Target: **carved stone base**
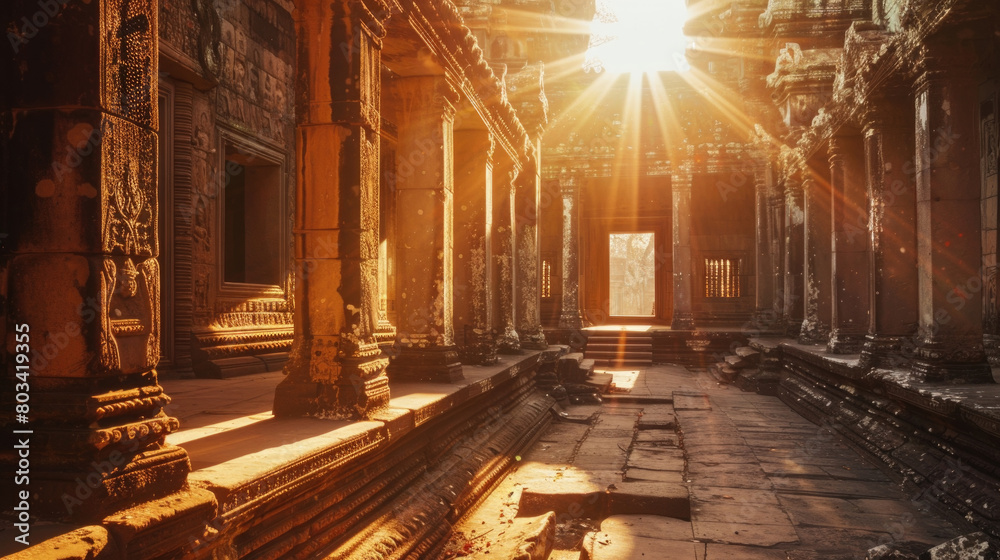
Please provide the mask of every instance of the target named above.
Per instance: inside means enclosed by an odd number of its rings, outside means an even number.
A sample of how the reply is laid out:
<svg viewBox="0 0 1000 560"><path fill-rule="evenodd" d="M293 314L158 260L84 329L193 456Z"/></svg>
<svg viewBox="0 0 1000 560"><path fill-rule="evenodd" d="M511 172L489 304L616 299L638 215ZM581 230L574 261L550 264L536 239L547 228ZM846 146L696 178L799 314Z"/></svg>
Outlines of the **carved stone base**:
<svg viewBox="0 0 1000 560"><path fill-rule="evenodd" d="M755 311L751 317L751 321L750 328L762 335L776 335L781 334L780 325L780 316L772 308L763 308Z"/></svg>
<svg viewBox="0 0 1000 560"><path fill-rule="evenodd" d="M904 345L908 337L881 335L868 335L865 339L861 354L861 366L866 369L873 368L905 368L911 365L912 352L907 353L904 349Z"/></svg>
<svg viewBox="0 0 1000 560"><path fill-rule="evenodd" d="M532 330L519 331L519 336L521 343L521 348L535 350L545 350L548 346L545 335L540 327Z"/></svg>
<svg viewBox="0 0 1000 560"><path fill-rule="evenodd" d="M190 463L185 449L170 445L138 453L126 454L116 450L121 445L115 445L115 449L84 465L71 466L64 464L31 468L32 487L38 489L33 493L32 512L46 519L56 519L82 523L98 523L104 518L120 510L171 494L184 487L190 468ZM142 446L149 445L139 436L133 441ZM37 433L32 436L33 442L40 436L44 438L44 434Z"/></svg>
<svg viewBox="0 0 1000 560"><path fill-rule="evenodd" d="M502 334L499 334L497 338L498 350L500 354L521 354L521 347L520 338L516 330L512 327L507 327Z"/></svg>
<svg viewBox="0 0 1000 560"><path fill-rule="evenodd" d="M819 344L828 342L830 330L829 326L817 320L806 319L802 323L798 337L799 344Z"/></svg>
<svg viewBox="0 0 1000 560"><path fill-rule="evenodd" d="M489 365L497 363L498 359L497 352L497 346L495 338L491 331L478 329L468 329L465 334L465 345L460 348L460 359L463 364L478 365Z"/></svg>
<svg viewBox="0 0 1000 560"><path fill-rule="evenodd" d="M834 354L857 354L861 352L866 334L859 333L850 333L835 329L831 332L827 347L827 351Z"/></svg>
<svg viewBox="0 0 1000 560"><path fill-rule="evenodd" d="M576 312L565 312L560 315L558 326L561 329L573 330L574 329L578 330L582 329L586 326L586 322L579 310L574 311Z"/></svg>
<svg viewBox="0 0 1000 560"><path fill-rule="evenodd" d="M285 371L287 376L277 387L275 392L274 411L275 416L293 417L304 416L331 416L358 419L388 405L389 395L388 378L384 375L389 362L376 343L363 344L353 351L350 357L337 360L336 346L324 340L302 340L294 350Z"/></svg>
<svg viewBox="0 0 1000 560"><path fill-rule="evenodd" d="M459 359L459 354L457 346L421 348L403 346L389 368L389 375L392 380L419 381L425 382L450 383L463 379L462 364Z"/></svg>
<svg viewBox="0 0 1000 560"><path fill-rule="evenodd" d="M671 330L695 330L695 323L693 314L689 312L675 312L672 319L671 326Z"/></svg>
<svg viewBox="0 0 1000 560"><path fill-rule="evenodd" d="M934 340L924 341L917 350L917 357L913 360L912 369L914 377L921 381L932 383L938 382L951 383L993 383L994 379L981 342L965 337L948 340Z"/></svg>

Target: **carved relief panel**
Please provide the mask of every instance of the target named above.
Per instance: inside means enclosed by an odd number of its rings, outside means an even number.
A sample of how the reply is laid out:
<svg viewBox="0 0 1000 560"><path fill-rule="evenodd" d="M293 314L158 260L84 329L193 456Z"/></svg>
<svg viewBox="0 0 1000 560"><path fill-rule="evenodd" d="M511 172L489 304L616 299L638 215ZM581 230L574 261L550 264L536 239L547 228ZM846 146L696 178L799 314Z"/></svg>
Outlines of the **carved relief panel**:
<svg viewBox="0 0 1000 560"><path fill-rule="evenodd" d="M106 108L154 130L158 128L156 106L157 30L157 12L155 0L102 0L101 39L101 51L103 75L102 105Z"/></svg>

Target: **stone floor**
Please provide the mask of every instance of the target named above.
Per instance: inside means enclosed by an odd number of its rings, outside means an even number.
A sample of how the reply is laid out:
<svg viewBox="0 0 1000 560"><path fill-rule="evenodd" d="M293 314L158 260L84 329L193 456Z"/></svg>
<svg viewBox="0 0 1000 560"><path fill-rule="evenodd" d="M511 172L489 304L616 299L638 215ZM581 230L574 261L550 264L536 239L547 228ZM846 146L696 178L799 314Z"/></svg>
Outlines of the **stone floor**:
<svg viewBox="0 0 1000 560"><path fill-rule="evenodd" d="M612 394L603 405L572 406L566 410L571 420L555 423L520 461L520 467L459 524L445 555L490 558L491 548L503 547L521 518L556 511L554 560L583 558L624 560L632 558L846 559L864 558L867 550L884 543L909 543L915 549L925 549L974 530L959 519L946 521L940 511L923 496L904 491L897 482L828 431L803 419L778 399L718 385L704 373L695 373L678 366L655 366L647 370L619 375L617 381L631 386L626 393Z"/></svg>

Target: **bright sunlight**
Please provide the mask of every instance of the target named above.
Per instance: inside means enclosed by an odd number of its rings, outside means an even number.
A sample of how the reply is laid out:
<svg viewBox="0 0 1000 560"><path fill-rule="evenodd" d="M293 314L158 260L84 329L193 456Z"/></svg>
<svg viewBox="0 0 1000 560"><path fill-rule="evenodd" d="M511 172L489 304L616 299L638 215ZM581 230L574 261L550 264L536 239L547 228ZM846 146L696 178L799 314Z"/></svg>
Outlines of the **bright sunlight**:
<svg viewBox="0 0 1000 560"><path fill-rule="evenodd" d="M687 16L684 0L597 0L595 16L591 28L591 37L584 65L586 71L606 71L610 74L689 70L684 58L684 50L688 40L683 34L682 29Z"/></svg>

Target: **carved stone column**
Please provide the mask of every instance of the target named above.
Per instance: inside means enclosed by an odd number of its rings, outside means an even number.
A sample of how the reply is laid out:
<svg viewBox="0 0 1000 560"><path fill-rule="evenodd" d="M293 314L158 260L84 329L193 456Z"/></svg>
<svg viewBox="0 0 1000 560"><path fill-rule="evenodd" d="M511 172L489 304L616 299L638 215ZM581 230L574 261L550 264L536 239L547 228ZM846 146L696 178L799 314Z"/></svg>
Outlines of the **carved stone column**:
<svg viewBox="0 0 1000 560"><path fill-rule="evenodd" d="M515 326L514 286L516 282L514 220L516 171L512 161L500 161L494 172L494 249L494 277L496 292L495 301L494 324L497 331L497 341L499 352L507 354L515 354L520 352L520 339Z"/></svg>
<svg viewBox="0 0 1000 560"><path fill-rule="evenodd" d="M867 367L897 367L908 364L913 355L918 318L918 302L916 208L916 196L912 113L900 109L907 106L902 100L880 100L866 116L864 130L868 185L868 197L871 202L870 230L872 279L871 291L872 311L870 324L862 354L862 363Z"/></svg>
<svg viewBox="0 0 1000 560"><path fill-rule="evenodd" d="M297 93L297 202L295 237L296 282L295 337L284 380L277 387L273 412L280 417L331 413L359 418L389 402L389 388L385 370L388 362L374 338L378 306L379 174L380 38L384 33L381 24L346 3L300 3L295 14L299 50L312 56L299 58Z"/></svg>
<svg viewBox="0 0 1000 560"><path fill-rule="evenodd" d="M869 296L868 209L861 140L857 135L834 136L829 142L830 174L833 216L832 258L833 302L830 339L828 343L828 351L840 354L859 354L869 323Z"/></svg>
<svg viewBox="0 0 1000 560"><path fill-rule="evenodd" d="M579 177L572 177L561 182L560 187L562 200L563 220L562 247L562 300L559 324L560 329L581 330L585 324L580 308L579 279L580 215L581 185Z"/></svg>
<svg viewBox="0 0 1000 560"><path fill-rule="evenodd" d="M515 263L517 268L515 294L517 329L523 349L545 349L548 345L541 327L540 308L540 261L539 256L538 215L540 191L540 169L539 164L540 150L536 149L517 178L515 201L515 215L514 226L516 253Z"/></svg>
<svg viewBox="0 0 1000 560"><path fill-rule="evenodd" d="M94 524L115 511L176 492L185 485L190 466L185 450L165 443L165 436L179 428L177 421L162 410L170 401L157 381L161 322L157 230L157 11L155 1L133 0L109 10L104 2L83 3L5 53L0 62L0 162L3 238L0 242L0 335L5 342L0 351L5 370L0 421L7 443L0 452L0 468L5 474L6 504L16 504L24 491L32 518ZM0 10L4 20L13 22L39 8L30 2L8 2Z"/></svg>
<svg viewBox="0 0 1000 560"><path fill-rule="evenodd" d="M488 130L455 130L455 204L454 221L455 229L454 244L454 324L461 351L462 362L472 364L492 363L496 361L496 344L492 336L493 300L494 291L491 282L493 211L493 162L494 144Z"/></svg>
<svg viewBox="0 0 1000 560"><path fill-rule="evenodd" d="M784 213L785 225L785 251L783 315L786 335L794 337L801 331L804 311L804 282L805 220L802 179L797 172L786 178L784 188L785 200Z"/></svg>
<svg viewBox="0 0 1000 560"><path fill-rule="evenodd" d="M773 270L770 236L770 200L769 196L771 176L771 171L766 159L762 158L754 165L755 189L755 222L756 226L755 249L756 254L755 281L756 286L754 323L760 331L772 330L774 317L773 310L774 299Z"/></svg>
<svg viewBox="0 0 1000 560"><path fill-rule="evenodd" d="M811 168L805 168L803 172L803 189L805 208L804 300L803 304L804 318L799 338L800 342L810 344L826 343L829 335L832 308L831 295L831 198L829 182L822 174L818 174Z"/></svg>
<svg viewBox="0 0 1000 560"><path fill-rule="evenodd" d="M771 264L771 273L773 292L771 323L772 330L779 331L784 321L785 296L784 291L784 270L785 266L784 249L784 213L785 199L783 193L773 191L769 197L769 233Z"/></svg>
<svg viewBox="0 0 1000 560"><path fill-rule="evenodd" d="M671 178L672 200L673 279L673 313L671 325L672 330L691 330L695 328L692 306L692 298L693 266L690 239L691 235L691 198L692 178L691 161L686 158L675 167Z"/></svg>
<svg viewBox="0 0 1000 560"><path fill-rule="evenodd" d="M398 238L397 251L399 325L397 325L400 352L389 368L392 379L450 382L462 379L462 369L454 339L453 318L453 225L454 187L453 121L458 94L445 75L395 79L393 89L400 112L398 152L406 155L407 162L421 162L412 173L398 172L396 221Z"/></svg>
<svg viewBox="0 0 1000 560"><path fill-rule="evenodd" d="M973 70L957 57L943 56L955 47L950 43L935 46L924 57L926 67L916 83L916 157L918 286L920 343L912 368L915 375L926 381L992 382L992 375L983 350L982 314L982 278L979 268L981 260L979 163L972 139L977 138L977 90Z"/></svg>

